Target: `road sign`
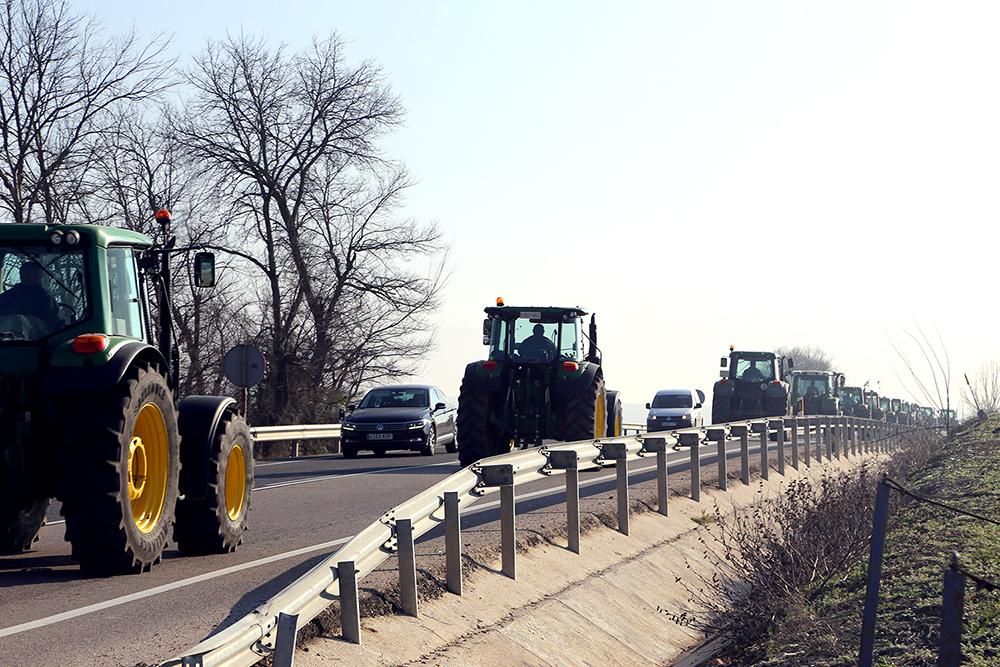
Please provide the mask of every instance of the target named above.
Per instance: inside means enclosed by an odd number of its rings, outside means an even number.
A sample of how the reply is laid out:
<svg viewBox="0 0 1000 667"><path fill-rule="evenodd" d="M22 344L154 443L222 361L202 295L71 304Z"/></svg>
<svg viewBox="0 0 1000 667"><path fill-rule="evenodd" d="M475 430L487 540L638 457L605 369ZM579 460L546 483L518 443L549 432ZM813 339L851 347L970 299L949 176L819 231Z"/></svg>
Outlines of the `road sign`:
<svg viewBox="0 0 1000 667"><path fill-rule="evenodd" d="M261 351L254 346L241 344L233 347L225 355L223 361L223 368L226 378L238 387L245 388L254 386L262 380L265 372L265 360Z"/></svg>

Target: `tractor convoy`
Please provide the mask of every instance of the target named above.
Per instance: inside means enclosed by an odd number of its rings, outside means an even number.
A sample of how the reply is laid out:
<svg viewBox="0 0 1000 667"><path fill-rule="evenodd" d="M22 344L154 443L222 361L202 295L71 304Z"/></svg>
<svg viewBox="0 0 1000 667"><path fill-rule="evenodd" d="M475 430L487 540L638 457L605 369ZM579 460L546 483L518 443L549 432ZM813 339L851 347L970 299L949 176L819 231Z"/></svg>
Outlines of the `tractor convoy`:
<svg viewBox="0 0 1000 667"><path fill-rule="evenodd" d="M87 225L0 224L0 380L0 430L0 553L15 553L28 549L45 519L50 499L59 499L72 555L86 573L104 575L144 571L158 561L171 537L182 553L201 554L233 551L243 539L253 481L253 441L234 399L214 396L178 396L179 352L173 340L170 256L176 249L169 212L161 209L156 216L165 242L156 246L149 236L122 229ZM195 255L193 283L207 289L215 284L214 256L202 252Z"/></svg>

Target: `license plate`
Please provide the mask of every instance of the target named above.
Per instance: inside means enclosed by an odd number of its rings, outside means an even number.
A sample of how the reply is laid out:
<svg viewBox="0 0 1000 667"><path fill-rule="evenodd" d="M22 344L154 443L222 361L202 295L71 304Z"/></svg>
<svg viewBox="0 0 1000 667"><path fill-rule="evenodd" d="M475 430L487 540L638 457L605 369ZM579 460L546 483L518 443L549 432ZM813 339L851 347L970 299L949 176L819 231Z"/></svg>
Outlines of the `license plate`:
<svg viewBox="0 0 1000 667"><path fill-rule="evenodd" d="M367 435L367 440L391 440L393 436L391 433L371 433Z"/></svg>

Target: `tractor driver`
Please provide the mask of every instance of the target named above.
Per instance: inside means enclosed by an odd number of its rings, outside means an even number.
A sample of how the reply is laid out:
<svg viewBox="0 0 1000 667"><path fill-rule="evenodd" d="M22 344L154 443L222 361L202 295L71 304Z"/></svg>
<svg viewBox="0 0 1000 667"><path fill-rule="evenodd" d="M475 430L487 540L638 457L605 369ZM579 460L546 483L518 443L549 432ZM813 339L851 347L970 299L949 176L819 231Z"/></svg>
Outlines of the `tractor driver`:
<svg viewBox="0 0 1000 667"><path fill-rule="evenodd" d="M747 370L745 370L740 379L746 382L762 382L771 379L771 362L766 360L753 361Z"/></svg>
<svg viewBox="0 0 1000 667"><path fill-rule="evenodd" d="M54 299L43 285L44 272L41 266L35 262L30 260L24 262L20 267L20 282L4 292L0 296L0 317L18 315L37 318L43 322L46 328L46 333L57 328L59 321L56 312L56 307Z"/></svg>
<svg viewBox="0 0 1000 667"><path fill-rule="evenodd" d="M528 359L543 359L549 362L556 357L556 346L550 339L545 336L545 330L543 324L539 323L534 325L532 334L521 341L516 350L521 357Z"/></svg>

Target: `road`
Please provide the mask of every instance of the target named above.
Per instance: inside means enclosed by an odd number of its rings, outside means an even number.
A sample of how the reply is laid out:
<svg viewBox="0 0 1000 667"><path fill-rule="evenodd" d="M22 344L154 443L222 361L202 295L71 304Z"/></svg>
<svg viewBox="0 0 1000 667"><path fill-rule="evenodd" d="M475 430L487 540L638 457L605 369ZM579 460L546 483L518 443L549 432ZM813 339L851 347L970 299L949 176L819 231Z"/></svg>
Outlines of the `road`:
<svg viewBox="0 0 1000 667"><path fill-rule="evenodd" d="M32 552L0 559L0 656L4 665L132 665L164 659L175 655L255 608L388 509L459 469L455 454L426 457L402 453L378 459L370 457L347 460L334 456L258 463L250 531L243 546L235 554L201 557L183 557L169 548L162 563L147 574L94 579L81 577L70 557L61 522L46 525ZM519 512L562 504L562 478L543 479L519 491ZM614 473L606 470L581 474L582 495L604 493L613 486ZM496 519L496 503L471 508L477 523ZM649 482L652 462L635 465L634 483ZM671 474L686 469L687 451L671 454ZM704 466L713 466L715 446L703 447ZM738 453L738 444L730 444L729 458Z"/></svg>

